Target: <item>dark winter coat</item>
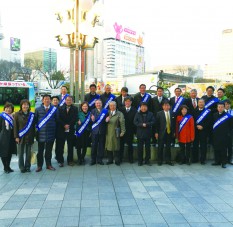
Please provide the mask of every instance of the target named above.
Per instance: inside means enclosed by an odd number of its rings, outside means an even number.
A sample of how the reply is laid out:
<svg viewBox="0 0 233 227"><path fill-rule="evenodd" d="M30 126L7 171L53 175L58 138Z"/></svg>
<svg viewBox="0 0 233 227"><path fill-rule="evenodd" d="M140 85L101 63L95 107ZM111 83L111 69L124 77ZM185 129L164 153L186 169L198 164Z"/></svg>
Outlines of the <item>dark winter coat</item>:
<svg viewBox="0 0 233 227"><path fill-rule="evenodd" d="M56 111L43 127L39 130L41 131L37 131L37 141L40 142L51 142L55 140L56 130L56 126L58 119L58 111ZM46 111L44 106L43 103L40 107L36 108L35 115L35 121L37 125L43 117L44 118L46 114ZM47 111L50 111L53 107L54 106L50 105L50 109Z"/></svg>
<svg viewBox="0 0 233 227"><path fill-rule="evenodd" d="M26 125L28 121L29 116L29 112L28 114L25 114L21 111L17 112L16 112L14 116L14 138L19 138L19 131L23 129ZM32 124L30 129L28 131L20 140L20 144L30 144L30 145L34 143L35 131L35 118L34 116L34 120Z"/></svg>
<svg viewBox="0 0 233 227"><path fill-rule="evenodd" d="M17 154L16 141L15 143L13 130L10 126L8 131L6 128L5 121L0 115L0 157L8 157L8 155L15 154Z"/></svg>

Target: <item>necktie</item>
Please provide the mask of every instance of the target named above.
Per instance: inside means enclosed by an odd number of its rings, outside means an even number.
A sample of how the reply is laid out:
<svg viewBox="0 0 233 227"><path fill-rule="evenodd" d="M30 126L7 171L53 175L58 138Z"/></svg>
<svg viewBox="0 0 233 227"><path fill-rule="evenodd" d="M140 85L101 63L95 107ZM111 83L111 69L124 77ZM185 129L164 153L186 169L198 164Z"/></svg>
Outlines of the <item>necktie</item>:
<svg viewBox="0 0 233 227"><path fill-rule="evenodd" d="M46 114L48 111L48 107L45 108Z"/></svg>
<svg viewBox="0 0 233 227"><path fill-rule="evenodd" d="M124 97L122 97L122 103L124 106Z"/></svg>
<svg viewBox="0 0 233 227"><path fill-rule="evenodd" d="M175 99L175 103L176 103L178 99L176 95Z"/></svg>
<svg viewBox="0 0 233 227"><path fill-rule="evenodd" d="M67 113L68 113L70 108L68 106L67 109Z"/></svg>
<svg viewBox="0 0 233 227"><path fill-rule="evenodd" d="M129 108L126 109L127 113L129 112Z"/></svg>
<svg viewBox="0 0 233 227"><path fill-rule="evenodd" d="M192 104L193 102L193 107L195 110L196 106L196 103L194 98Z"/></svg>
<svg viewBox="0 0 233 227"><path fill-rule="evenodd" d="M162 97L159 97L159 103L161 103L162 99Z"/></svg>
<svg viewBox="0 0 233 227"><path fill-rule="evenodd" d="M165 113L166 117L166 125L167 133L170 134L171 132L170 124L170 120L168 112L165 112L166 114Z"/></svg>
<svg viewBox="0 0 233 227"><path fill-rule="evenodd" d="M111 111L111 116L113 116L113 111Z"/></svg>

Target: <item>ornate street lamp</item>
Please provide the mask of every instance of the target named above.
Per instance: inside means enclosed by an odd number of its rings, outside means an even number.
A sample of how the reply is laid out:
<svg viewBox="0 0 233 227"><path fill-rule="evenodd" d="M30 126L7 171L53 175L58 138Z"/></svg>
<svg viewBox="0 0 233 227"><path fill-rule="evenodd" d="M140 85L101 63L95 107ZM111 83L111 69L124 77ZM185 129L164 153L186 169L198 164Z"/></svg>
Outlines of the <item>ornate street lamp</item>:
<svg viewBox="0 0 233 227"><path fill-rule="evenodd" d="M60 0L56 14L58 19L60 23L60 30L58 35L56 35L57 41L59 42L60 46L70 48L70 91L71 95L74 95L73 86L75 77L75 102L79 104L79 93L80 95L79 82L81 78L81 99L83 102L84 96L84 66L82 70L81 62L82 62L83 51L88 48L94 48L95 44L98 42L98 38L92 35L93 29L98 21L102 9L102 5L100 1L92 0ZM78 69L74 66L78 65Z"/></svg>

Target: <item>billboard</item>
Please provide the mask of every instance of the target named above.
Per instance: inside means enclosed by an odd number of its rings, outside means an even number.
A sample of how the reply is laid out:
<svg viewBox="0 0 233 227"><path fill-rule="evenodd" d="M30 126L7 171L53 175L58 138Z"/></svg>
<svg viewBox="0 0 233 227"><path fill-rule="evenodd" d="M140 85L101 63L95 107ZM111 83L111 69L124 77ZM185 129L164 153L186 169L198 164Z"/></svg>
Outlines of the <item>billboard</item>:
<svg viewBox="0 0 233 227"><path fill-rule="evenodd" d="M10 40L10 50L13 51L20 51L20 39L11 37Z"/></svg>

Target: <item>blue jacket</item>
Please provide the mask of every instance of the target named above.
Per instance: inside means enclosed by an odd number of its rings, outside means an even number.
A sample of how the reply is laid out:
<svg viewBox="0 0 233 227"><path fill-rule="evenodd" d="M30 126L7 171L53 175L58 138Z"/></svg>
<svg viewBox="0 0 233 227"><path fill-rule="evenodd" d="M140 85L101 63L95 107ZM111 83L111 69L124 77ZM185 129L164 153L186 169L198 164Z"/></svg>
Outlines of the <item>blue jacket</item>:
<svg viewBox="0 0 233 227"><path fill-rule="evenodd" d="M37 141L40 142L51 142L55 140L56 130L56 126L58 119L58 111L56 111L43 127L37 133ZM35 114L35 118L36 124L37 125L40 121L46 114L46 112L43 103L40 107L36 108ZM50 109L48 111L52 109L53 107L54 106L50 105Z"/></svg>

